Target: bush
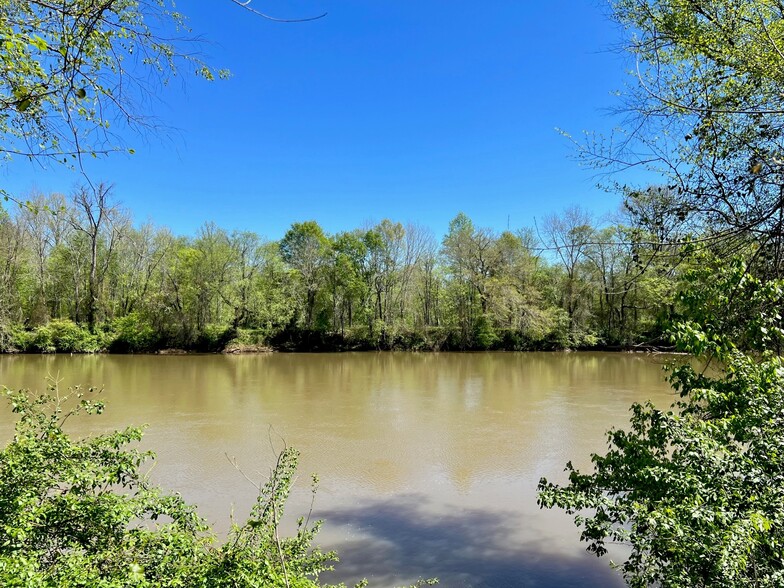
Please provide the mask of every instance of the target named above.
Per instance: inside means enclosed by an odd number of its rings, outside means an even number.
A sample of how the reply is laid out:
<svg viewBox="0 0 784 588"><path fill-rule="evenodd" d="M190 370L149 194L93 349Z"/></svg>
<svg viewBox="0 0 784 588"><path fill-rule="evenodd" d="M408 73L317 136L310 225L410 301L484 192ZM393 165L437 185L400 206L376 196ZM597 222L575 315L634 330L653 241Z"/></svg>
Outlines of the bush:
<svg viewBox="0 0 784 588"><path fill-rule="evenodd" d="M204 330L199 333L193 346L195 350L203 352L219 352L223 350L236 335L236 331L234 328L215 324L205 325Z"/></svg>
<svg viewBox="0 0 784 588"><path fill-rule="evenodd" d="M145 322L137 313L132 313L126 316L115 319L111 324L107 336L110 341L108 346L111 353L128 353L152 351L158 348L160 342L158 335L149 323Z"/></svg>
<svg viewBox="0 0 784 588"><path fill-rule="evenodd" d="M86 329L67 319L54 319L47 325L51 335L51 339L54 346L57 351L70 352L94 352L100 350L100 345L98 337Z"/></svg>
<svg viewBox="0 0 784 588"><path fill-rule="evenodd" d="M324 553L312 544L322 521L310 525L301 518L294 536L280 537L279 526L295 475L299 453L288 447L281 453L267 483L257 486L258 496L246 523L232 526L228 540L218 546L206 522L177 494L169 494L151 484L140 469L155 456L128 446L141 440L143 431L136 427L79 440L71 439L61 428L66 419L79 414L100 414L105 406L77 388L64 396L51 387L51 394L35 397L24 391L2 390L18 419L13 440L0 453L0 587L82 587L125 588L193 587L214 588L319 588L319 573L332 569L335 552ZM422 580L410 588L435 584L436 580Z"/></svg>
<svg viewBox="0 0 784 588"><path fill-rule="evenodd" d="M7 337L8 341L3 351L20 352L25 352L32 351L33 340L36 333L26 330L21 327L12 327Z"/></svg>
<svg viewBox="0 0 784 588"><path fill-rule="evenodd" d="M53 353L58 352L85 353L92 353L102 350L101 338L88 330L67 319L55 319L44 325L38 326L32 331L17 330L12 333L11 342L11 347L23 352Z"/></svg>
<svg viewBox="0 0 784 588"><path fill-rule="evenodd" d="M475 323L473 335L474 346L479 349L484 350L492 349L500 340L493 327L490 321L483 315L478 318Z"/></svg>
<svg viewBox="0 0 784 588"><path fill-rule="evenodd" d="M228 342L222 351L225 353L243 353L266 352L271 351L271 347L267 344L267 339L265 333L262 329L237 329L235 337Z"/></svg>
<svg viewBox="0 0 784 588"><path fill-rule="evenodd" d="M717 363L711 376L686 364L672 370L670 381L682 398L665 411L649 403L632 405L630 429L609 431L607 454L592 456L594 471L585 475L568 464L569 482L563 487L541 479L539 501L542 507L559 507L574 515L589 550L600 556L607 553L607 543L623 542L632 546L628 560L619 566L630 586L695 587L783 587L784 581L784 363L776 351L784 340L780 310L784 293L784 280L762 283L746 273L744 266L736 263L710 274L707 283L701 275L681 297L687 317L672 330L678 349Z"/></svg>
<svg viewBox="0 0 784 588"><path fill-rule="evenodd" d="M142 429L132 428L82 440L72 440L60 427L67 418L82 413L101 413L104 407L76 389L70 396L50 395L33 397L24 392L4 391L18 417L14 439L0 454L0 586L73 586L138 587L184 586L308 588L317 586L319 572L328 569L335 556L311 546L321 523L309 526L301 522L294 537L278 538L278 527L297 465L297 452L288 448L281 453L270 480L259 488L258 499L245 525L233 527L230 539L218 548L205 522L177 494L168 494L148 482L139 468L153 457L151 453L127 448L142 438ZM76 401L70 409L65 404Z"/></svg>

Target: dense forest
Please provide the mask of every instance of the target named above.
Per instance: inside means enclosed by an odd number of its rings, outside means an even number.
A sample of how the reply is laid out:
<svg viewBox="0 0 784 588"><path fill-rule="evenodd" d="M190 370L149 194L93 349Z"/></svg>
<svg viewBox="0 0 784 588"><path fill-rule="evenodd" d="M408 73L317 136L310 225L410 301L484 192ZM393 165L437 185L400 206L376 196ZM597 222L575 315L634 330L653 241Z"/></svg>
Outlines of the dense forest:
<svg viewBox="0 0 784 588"><path fill-rule="evenodd" d="M498 231L477 226L463 213L456 214L440 241L429 228L387 220L345 232L327 234L315 220L294 223L279 241L268 241L252 231L228 231L208 222L193 236L176 236L166 228L134 223L130 212L120 207L110 185L80 188L71 195L34 195L25 206L1 213L0 222L0 347L5 351L42 352L65 351L141 352L172 348L206 351L258 349L263 346L292 350L366 349L548 349L662 344L665 325L675 308L674 292L685 258L687 232L669 210L673 199L665 187L629 194L613 222L597 224L586 211L573 207L543 219L534 229Z"/></svg>

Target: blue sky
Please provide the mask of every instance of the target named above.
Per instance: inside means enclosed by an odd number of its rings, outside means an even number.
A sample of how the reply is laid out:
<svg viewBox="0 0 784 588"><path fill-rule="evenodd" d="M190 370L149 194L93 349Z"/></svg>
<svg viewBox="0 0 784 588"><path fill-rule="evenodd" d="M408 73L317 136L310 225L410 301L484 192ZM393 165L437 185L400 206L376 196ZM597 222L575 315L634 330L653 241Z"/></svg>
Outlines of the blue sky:
<svg viewBox="0 0 784 588"><path fill-rule="evenodd" d="M530 226L534 219L576 203L600 215L618 207L618 197L595 188L600 178L574 161L574 148L555 128L580 136L583 130L608 131L621 122L608 113L618 102L612 93L628 83L628 59L614 50L622 38L617 26L606 18L606 6L599 0L551 0L547 2L500 0L482 3L463 1L320 0L279 2L254 0L252 6L279 16L296 17L328 11L327 18L304 24L276 24L256 17L226 0L203 2L181 0L176 7L189 17L193 31L207 41L199 48L210 63L233 71L230 81L210 83L191 78L165 89L154 112L171 132L125 139L137 154L87 162L91 178L115 183L115 194L140 222L149 219L180 234L193 234L206 220L228 229L248 229L277 240L293 222L315 218L330 233L386 218L429 226L440 236L456 213L463 211L478 225L496 228ZM0 183L20 197L33 190L69 192L80 179L70 171L15 161L0 170Z"/></svg>

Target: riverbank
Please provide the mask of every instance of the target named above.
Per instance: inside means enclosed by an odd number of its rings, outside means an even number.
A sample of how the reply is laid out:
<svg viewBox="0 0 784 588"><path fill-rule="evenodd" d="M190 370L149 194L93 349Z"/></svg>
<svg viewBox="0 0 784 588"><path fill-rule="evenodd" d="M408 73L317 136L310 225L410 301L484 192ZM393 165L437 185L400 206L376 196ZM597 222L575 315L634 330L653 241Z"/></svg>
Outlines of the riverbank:
<svg viewBox="0 0 784 588"><path fill-rule="evenodd" d="M54 320L44 325L31 329L16 328L5 334L0 340L0 352L44 354L59 353L101 353L120 354L137 353L160 354L213 353L241 354L283 352L296 353L370 351L562 351L566 350L632 352L668 352L673 350L660 336L652 340L624 344L603 342L594 337L555 337L531 338L517 331L504 330L493 333L493 337L471 337L457 330L444 327L430 327L419 330L403 331L356 329L339 333L289 328L270 335L260 330L236 329L229 327L206 326L199 334L187 335L159 332L147 327L119 320L92 331L69 320Z"/></svg>

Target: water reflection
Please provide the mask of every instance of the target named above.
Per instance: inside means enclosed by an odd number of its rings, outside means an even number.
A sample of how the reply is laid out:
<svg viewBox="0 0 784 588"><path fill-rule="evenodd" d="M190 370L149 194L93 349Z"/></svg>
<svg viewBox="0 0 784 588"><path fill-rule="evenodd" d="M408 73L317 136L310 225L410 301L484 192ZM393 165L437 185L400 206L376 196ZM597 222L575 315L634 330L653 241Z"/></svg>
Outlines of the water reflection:
<svg viewBox="0 0 784 588"><path fill-rule="evenodd" d="M347 555L342 558L339 573L325 575L323 579L353 583L369 575L372 585L400 585L402 569L409 575L403 579L407 584L432 575L436 569L441 584L451 587L496 588L513 588L525 586L552 586L565 587L602 586L608 588L625 585L618 575L601 562L571 555L549 553L546 544L526 531L526 520L515 511L495 512L477 508L443 512L428 503L428 497L420 495L367 501L347 509L319 512L331 525L343 525L357 530L354 537L345 544L343 550Z"/></svg>
<svg viewBox="0 0 784 588"><path fill-rule="evenodd" d="M223 532L227 527L232 505L239 518L251 507L255 491L225 458L234 455L247 473L261 477L273 463L274 447L285 441L301 450L301 478L318 471L322 481L317 508L327 522L320 542L341 550L340 578L349 581L374 573L377 587L399 585L418 576L439 576L447 586L527 586L612 585L618 581L605 562L585 554L569 517L558 512L540 511L535 505L535 488L540 475L562 480L565 461L587 467L590 453L605 448L604 431L627 422L629 404L648 399L665 406L674 398L663 380L660 357L626 354L578 353L361 353L239 356L0 356L0 384L42 390L46 374L61 378L63 387L77 383L104 387L109 410L99 418L75 420L69 424L79 435L143 422L150 425L144 444L156 449L160 460L152 475L164 486L178 490ZM306 483L292 495L289 513L306 512L311 502ZM1 436L8 439L10 416L1 414Z"/></svg>

